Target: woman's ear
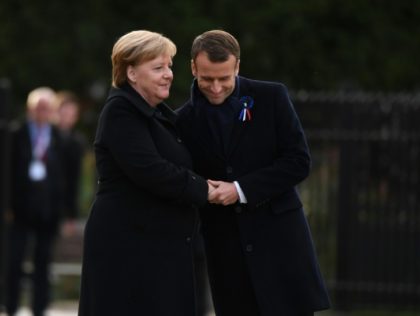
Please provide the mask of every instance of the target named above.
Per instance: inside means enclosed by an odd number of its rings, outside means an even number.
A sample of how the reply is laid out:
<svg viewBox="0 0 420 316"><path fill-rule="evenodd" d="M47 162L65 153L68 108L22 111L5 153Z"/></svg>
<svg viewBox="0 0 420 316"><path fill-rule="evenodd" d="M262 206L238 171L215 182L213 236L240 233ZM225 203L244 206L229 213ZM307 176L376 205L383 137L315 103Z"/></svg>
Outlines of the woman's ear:
<svg viewBox="0 0 420 316"><path fill-rule="evenodd" d="M135 68L131 65L130 64L127 68L126 73L128 80L133 83L136 83L136 73Z"/></svg>

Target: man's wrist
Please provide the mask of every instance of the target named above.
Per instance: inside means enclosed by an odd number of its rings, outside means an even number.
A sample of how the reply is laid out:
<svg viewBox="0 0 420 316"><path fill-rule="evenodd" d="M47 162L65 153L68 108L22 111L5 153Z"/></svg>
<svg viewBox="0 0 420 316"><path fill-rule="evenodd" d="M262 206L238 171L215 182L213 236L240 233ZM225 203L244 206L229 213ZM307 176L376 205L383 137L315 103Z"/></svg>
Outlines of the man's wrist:
<svg viewBox="0 0 420 316"><path fill-rule="evenodd" d="M237 191L239 198L239 202L242 204L246 204L247 202L247 201L246 197L241 188L238 182L236 181L233 182Z"/></svg>

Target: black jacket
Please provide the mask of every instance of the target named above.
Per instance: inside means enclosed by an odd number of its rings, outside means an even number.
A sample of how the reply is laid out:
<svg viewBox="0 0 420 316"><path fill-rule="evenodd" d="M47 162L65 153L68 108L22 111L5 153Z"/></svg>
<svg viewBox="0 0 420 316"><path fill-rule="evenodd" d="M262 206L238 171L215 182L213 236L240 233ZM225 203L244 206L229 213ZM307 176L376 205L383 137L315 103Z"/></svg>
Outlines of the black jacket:
<svg viewBox="0 0 420 316"><path fill-rule="evenodd" d="M15 223L31 228L37 228L54 231L57 229L59 221L63 213L63 184L65 180L63 172L63 159L62 142L58 132L55 127L51 126L51 134L50 142L43 160L45 164L47 172L45 180L35 182L30 179L29 174L30 165L33 159L31 139L28 122L24 122L12 131L11 162L11 169L10 173L11 179L10 205L13 215Z"/></svg>
<svg viewBox="0 0 420 316"><path fill-rule="evenodd" d="M205 179L190 171L191 161L188 151L178 137L173 122L174 114L165 104L161 104L155 109L149 106L134 89L127 85L120 89L112 88L107 101L100 116L94 145L99 182L98 191L85 230L82 282L79 315L154 315L183 316L194 315L194 281L192 257L192 249L197 221L196 207L206 203L208 187Z"/></svg>
<svg viewBox="0 0 420 316"><path fill-rule="evenodd" d="M183 138L193 157L194 169L199 174L208 179L238 182L247 199L247 204L236 204L228 207L208 205L202 209L203 234L206 242L211 281L215 284L226 281L219 277L230 274L223 262L219 257L224 254L228 256L235 251L229 248L231 244L224 239L238 228L239 238L262 316L287 315L300 310L304 312L324 309L329 307L329 298L318 265L309 228L302 208L302 204L295 186L308 176L310 169L310 156L304 133L284 85L278 83L257 81L239 77L235 90L229 102L239 102L244 96L253 101L250 111L251 119L243 121L235 116L229 144L226 150L214 146L215 142L210 132L209 124L202 106L198 106L194 97L180 110L177 124ZM234 224L228 224L233 216ZM216 290L215 294L216 304L218 294Z"/></svg>
<svg viewBox="0 0 420 316"><path fill-rule="evenodd" d="M79 203L78 199L80 182L82 174L83 160L86 148L86 141L83 135L75 130L68 131L61 131L60 134L63 145L63 154L64 172L65 176L63 206L69 218L77 218L79 214Z"/></svg>

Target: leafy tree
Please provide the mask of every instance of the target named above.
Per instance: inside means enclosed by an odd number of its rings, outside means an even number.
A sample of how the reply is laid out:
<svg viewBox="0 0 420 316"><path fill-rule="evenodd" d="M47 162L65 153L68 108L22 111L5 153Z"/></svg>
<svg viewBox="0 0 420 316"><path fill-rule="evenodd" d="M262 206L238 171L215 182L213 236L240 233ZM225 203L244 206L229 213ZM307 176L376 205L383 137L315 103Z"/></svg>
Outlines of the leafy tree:
<svg viewBox="0 0 420 316"><path fill-rule="evenodd" d="M305 89L328 90L354 88L369 90L399 91L403 90L414 91L418 89L417 69L420 69L420 40L420 2L415 0L398 1L381 1L285 0L222 0L204 1L182 0L145 0L140 3L124 0L115 1L105 0L37 0L2 0L0 6L0 76L9 78L12 83L13 98L17 114L22 108L23 101L28 91L39 85L49 85L56 89L71 89L86 99L95 112L102 103L104 95L109 87L111 71L110 56L113 43L120 36L133 29L148 29L163 33L173 40L179 47L174 66L175 79L169 103L176 108L187 98L191 81L189 49L193 38L198 34L208 29L221 28L233 33L239 39L242 49L241 74L261 79L271 79L285 82L291 90Z"/></svg>

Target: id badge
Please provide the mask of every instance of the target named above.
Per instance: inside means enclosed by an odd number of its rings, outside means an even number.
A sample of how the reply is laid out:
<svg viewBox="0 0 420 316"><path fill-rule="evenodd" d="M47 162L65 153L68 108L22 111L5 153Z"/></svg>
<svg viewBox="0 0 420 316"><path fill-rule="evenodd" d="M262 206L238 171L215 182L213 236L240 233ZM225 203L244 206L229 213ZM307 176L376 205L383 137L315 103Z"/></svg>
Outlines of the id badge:
<svg viewBox="0 0 420 316"><path fill-rule="evenodd" d="M42 161L38 160L34 160L30 163L29 170L29 178L33 181L41 181L45 179L47 174L46 167L44 163Z"/></svg>

